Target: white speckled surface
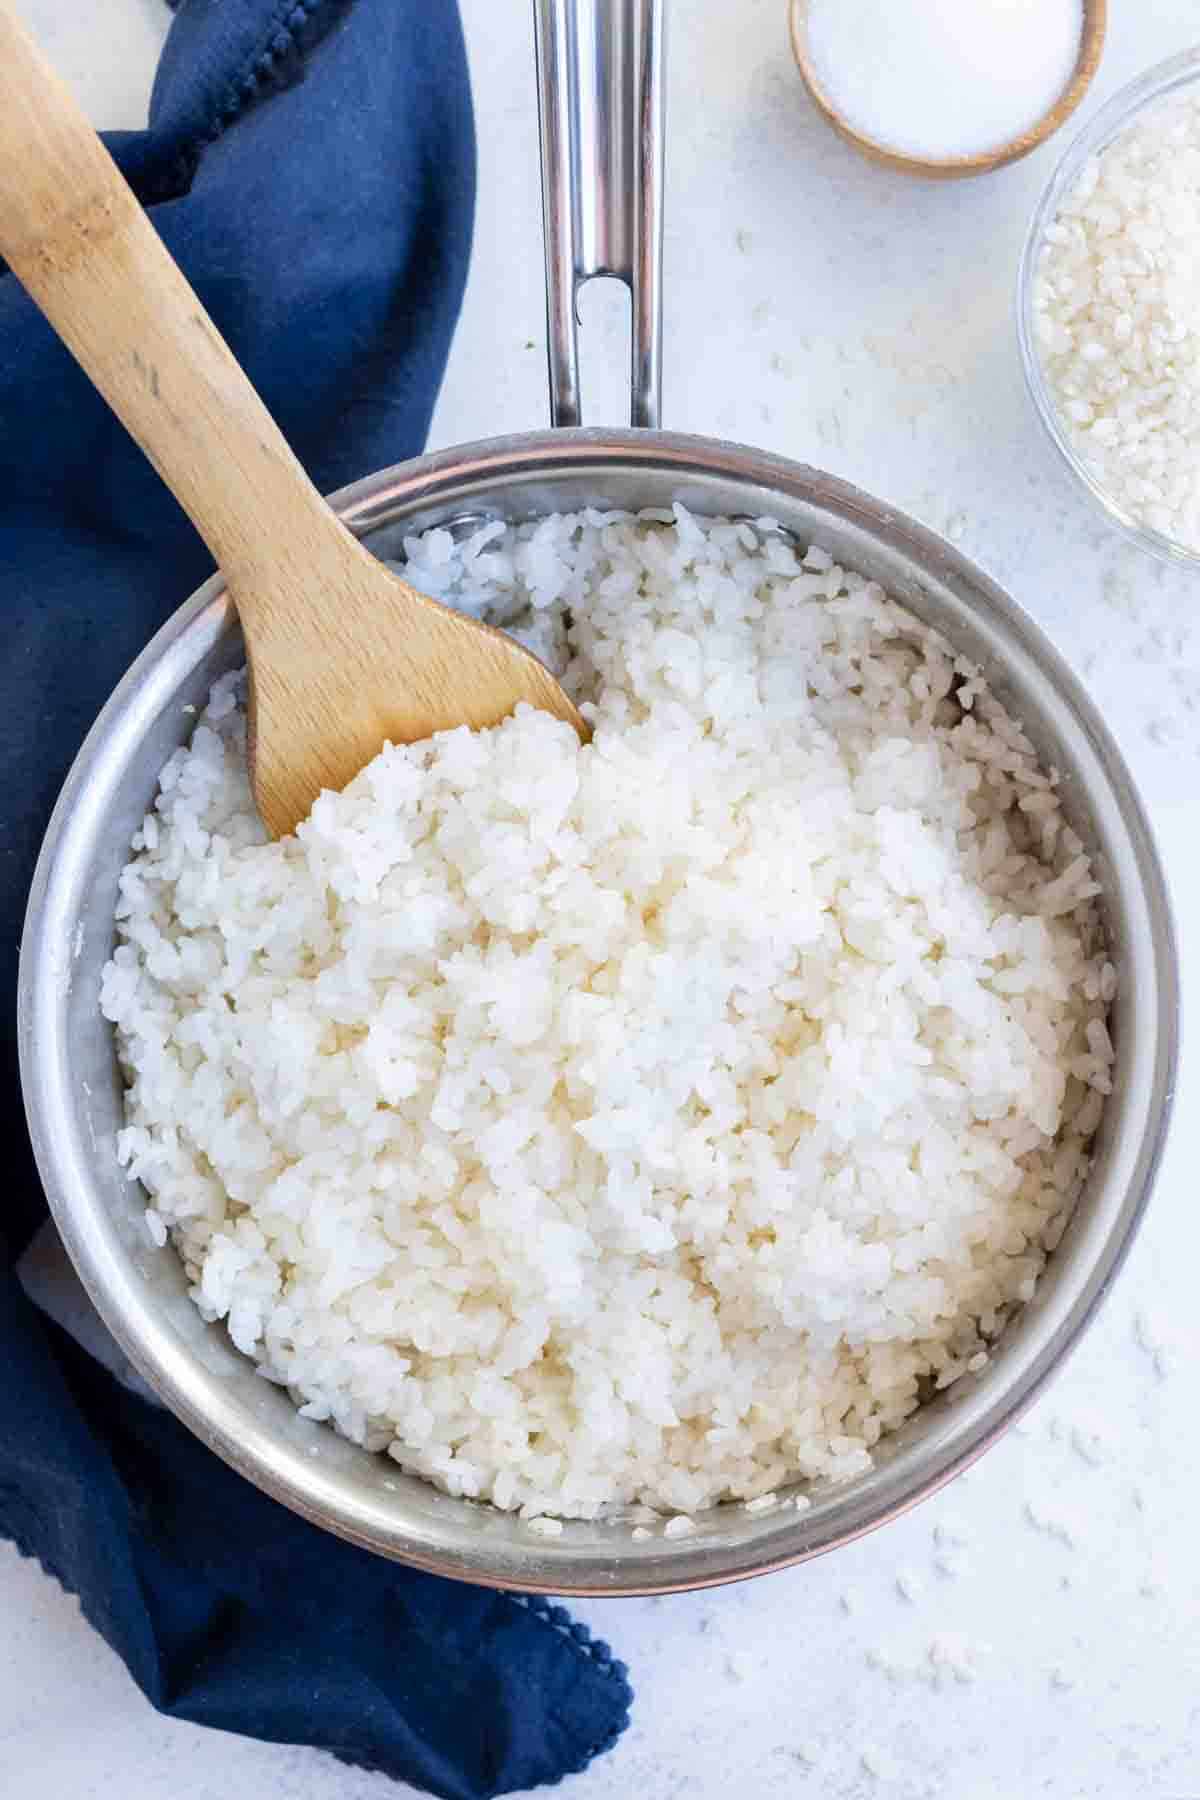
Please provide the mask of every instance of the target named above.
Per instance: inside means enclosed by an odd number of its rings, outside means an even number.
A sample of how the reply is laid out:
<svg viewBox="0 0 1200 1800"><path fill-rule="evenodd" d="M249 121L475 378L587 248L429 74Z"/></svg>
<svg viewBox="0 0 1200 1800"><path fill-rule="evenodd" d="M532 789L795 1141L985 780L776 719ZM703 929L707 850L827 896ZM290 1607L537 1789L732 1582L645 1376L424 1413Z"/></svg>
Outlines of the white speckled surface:
<svg viewBox="0 0 1200 1800"><path fill-rule="evenodd" d="M610 1601L577 1608L630 1664L638 1693L633 1726L616 1751L567 1788L572 1800L819 1796L821 1800L1196 1800L1200 1795L1200 1555L1195 1536L1200 1469L1192 1372L1200 1349L1194 1168L1200 1151L1200 1072L1186 1059L1172 1140L1145 1233L1103 1314L1069 1368L1028 1421L951 1490L876 1536L815 1564L739 1588L656 1601ZM1141 782L1161 837L1185 941L1185 982L1194 991L1189 925L1200 904L1200 586L1126 550L1063 484L1041 443L1021 383L1011 324L1011 288L1023 227L1056 149L977 183L924 188L867 167L831 138L802 100L787 46L784 0L701 0L675 7L671 60L665 413L668 425L743 439L827 466L946 530L1017 593L1091 682ZM304 1750L267 1747L157 1718L59 1589L0 1545L0 1794L18 1800L383 1800L398 1789ZM470 292L433 432L436 444L537 424L545 417L539 206L527 0L462 0L475 74L481 149L480 211ZM156 0L22 0L100 124L138 124L164 14ZM1195 0L1114 0L1108 51L1089 107L1142 67L1191 43L1200 30ZM619 387L611 308L595 293L583 308L599 350L595 416L615 418Z"/></svg>

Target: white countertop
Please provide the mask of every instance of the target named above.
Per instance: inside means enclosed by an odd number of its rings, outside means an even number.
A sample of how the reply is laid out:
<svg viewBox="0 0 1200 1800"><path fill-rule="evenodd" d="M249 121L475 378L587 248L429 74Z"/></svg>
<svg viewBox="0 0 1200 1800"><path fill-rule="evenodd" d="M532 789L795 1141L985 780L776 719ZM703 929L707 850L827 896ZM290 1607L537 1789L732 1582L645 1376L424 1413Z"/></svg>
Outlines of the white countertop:
<svg viewBox="0 0 1200 1800"><path fill-rule="evenodd" d="M772 1579L694 1596L576 1606L629 1664L638 1694L632 1727L616 1750L566 1787L571 1800L813 1796L815 1800L1196 1800L1200 1795L1200 1443L1190 1371L1199 1354L1195 1165L1200 1152L1200 1065L1188 1059L1156 1200L1130 1263L1082 1348L1028 1421L947 1492L868 1540ZM1056 474L1023 390L1011 322L1012 281L1024 226L1056 148L975 183L923 186L869 168L834 140L804 102L788 49L783 0L699 0L675 6L670 62L665 423L747 441L831 468L951 534L1031 608L1092 685L1139 780L1161 838L1185 943L1200 896L1200 581L1164 571L1117 541ZM16 1800L386 1800L401 1790L307 1750L269 1747L156 1717L70 1599L5 1545L0 1554L0 1793ZM529 0L462 0L474 70L481 154L479 214L471 286L432 436L435 445L543 423L546 415L539 204ZM138 125L166 12L158 0L22 0L100 125ZM1090 108L1135 72L1200 37L1195 0L1119 0ZM620 374L612 309L594 293L583 306L598 352L599 422L618 418ZM938 1644L974 1678L931 1683L930 1649ZM933 1536L938 1525L964 1540L949 1552Z"/></svg>

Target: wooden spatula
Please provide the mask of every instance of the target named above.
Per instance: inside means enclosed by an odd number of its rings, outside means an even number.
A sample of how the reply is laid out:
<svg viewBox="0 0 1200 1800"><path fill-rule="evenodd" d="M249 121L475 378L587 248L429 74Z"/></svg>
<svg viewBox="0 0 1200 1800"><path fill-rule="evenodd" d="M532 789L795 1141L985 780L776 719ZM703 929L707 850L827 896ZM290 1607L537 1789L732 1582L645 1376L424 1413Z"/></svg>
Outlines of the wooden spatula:
<svg viewBox="0 0 1200 1800"><path fill-rule="evenodd" d="M270 832L283 836L306 816L322 787L342 788L389 740L409 743L454 726L494 726L524 700L567 721L586 737L586 723L546 667L514 641L423 596L373 558L340 522L316 491L72 96L43 58L5 0L0 0L0 253L193 520L225 576L243 625L251 676L251 770L257 804Z"/></svg>

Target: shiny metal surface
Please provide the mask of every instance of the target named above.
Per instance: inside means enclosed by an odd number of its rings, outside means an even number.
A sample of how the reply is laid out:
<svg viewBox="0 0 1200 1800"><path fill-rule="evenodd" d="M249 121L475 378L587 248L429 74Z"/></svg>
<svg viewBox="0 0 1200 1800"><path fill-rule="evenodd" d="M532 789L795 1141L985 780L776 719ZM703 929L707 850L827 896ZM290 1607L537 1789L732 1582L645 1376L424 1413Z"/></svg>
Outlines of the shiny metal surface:
<svg viewBox="0 0 1200 1800"><path fill-rule="evenodd" d="M811 1508L750 1516L734 1505L701 1516L695 1537L633 1541L628 1525L568 1523L559 1539L536 1538L510 1516L448 1497L298 1415L285 1394L263 1382L217 1326L206 1326L188 1299L178 1258L146 1242L140 1192L122 1178L114 1157L122 1094L110 1030L98 1012L99 973L112 945L117 877L164 760L189 733L192 707L242 655L236 621L218 580L208 583L160 632L113 695L80 753L55 812L35 878L22 950L19 1031L26 1103L39 1167L64 1241L102 1316L148 1381L199 1436L250 1479L319 1525L379 1552L449 1576L522 1590L604 1594L665 1591L745 1578L815 1555L866 1532L927 1496L989 1446L1027 1404L1077 1340L1122 1262L1145 1204L1170 1109L1177 1043L1177 958L1161 868L1129 774L1092 702L1038 628L998 587L947 544L902 515L820 472L728 444L664 434L577 431L535 434L443 452L368 478L338 496L341 510L381 553L395 554L405 532L492 515L515 519L588 503L624 507L682 501L700 513L766 514L881 582L979 662L1046 758L1064 771L1064 805L1098 861L1121 983L1114 1016L1115 1088L1098 1136L1095 1165L1073 1221L1029 1304L1007 1329L987 1368L937 1397L882 1446L874 1470L854 1482L812 1496Z"/></svg>
<svg viewBox="0 0 1200 1800"><path fill-rule="evenodd" d="M661 407L661 288L664 134L664 0L534 0L547 295L547 329L551 424L561 428L582 424L576 309L579 288L598 274L618 278L629 288L632 306L631 425L657 429Z"/></svg>

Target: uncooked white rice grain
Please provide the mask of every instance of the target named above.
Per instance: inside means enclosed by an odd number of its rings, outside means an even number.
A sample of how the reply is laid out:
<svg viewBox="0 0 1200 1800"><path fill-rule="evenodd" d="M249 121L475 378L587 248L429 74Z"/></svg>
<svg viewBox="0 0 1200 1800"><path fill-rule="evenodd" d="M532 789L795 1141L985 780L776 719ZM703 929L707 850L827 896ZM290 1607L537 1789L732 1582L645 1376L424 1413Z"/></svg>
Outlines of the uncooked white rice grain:
<svg viewBox="0 0 1200 1800"><path fill-rule="evenodd" d="M1200 552L1200 100L1178 96L1157 102L1088 162L1045 234L1034 277L1033 306L1037 349L1064 433L1104 490L1130 517Z"/></svg>

